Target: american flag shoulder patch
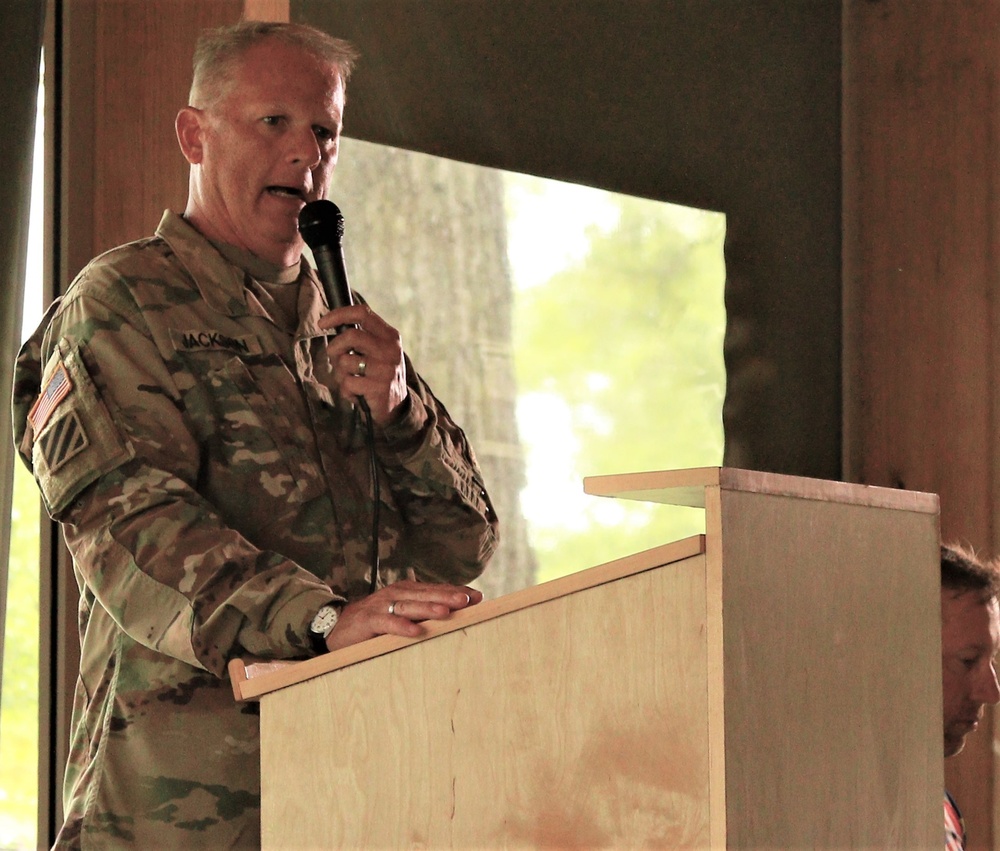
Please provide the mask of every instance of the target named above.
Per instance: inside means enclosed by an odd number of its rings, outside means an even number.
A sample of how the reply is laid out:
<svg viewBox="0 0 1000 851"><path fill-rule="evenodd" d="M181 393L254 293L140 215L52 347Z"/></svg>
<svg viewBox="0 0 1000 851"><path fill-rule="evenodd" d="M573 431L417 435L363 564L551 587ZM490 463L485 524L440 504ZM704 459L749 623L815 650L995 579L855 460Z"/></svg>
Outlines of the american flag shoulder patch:
<svg viewBox="0 0 1000 851"><path fill-rule="evenodd" d="M68 414L54 423L52 427L38 438L38 445L51 475L90 444L82 423L76 411L72 409Z"/></svg>
<svg viewBox="0 0 1000 851"><path fill-rule="evenodd" d="M45 383L39 395L28 414L28 418L36 435L41 430L62 401L70 394L73 386L64 364L60 363Z"/></svg>

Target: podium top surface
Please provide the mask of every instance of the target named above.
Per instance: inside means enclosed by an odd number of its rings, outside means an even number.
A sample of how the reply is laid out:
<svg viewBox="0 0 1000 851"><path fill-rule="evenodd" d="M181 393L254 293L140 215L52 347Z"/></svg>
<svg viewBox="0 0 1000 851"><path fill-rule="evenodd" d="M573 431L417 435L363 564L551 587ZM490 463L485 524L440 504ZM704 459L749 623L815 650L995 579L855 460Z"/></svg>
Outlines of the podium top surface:
<svg viewBox="0 0 1000 851"><path fill-rule="evenodd" d="M236 698L240 700L254 700L271 692L445 634L457 631L488 620L580 591L686 559L705 552L705 535L696 535L634 554L572 574L513 592L452 613L448 619L424 622L424 635L417 638L383 635L315 658L298 661L285 660L252 662L236 659L231 662L229 670Z"/></svg>
<svg viewBox="0 0 1000 851"><path fill-rule="evenodd" d="M673 505L705 508L705 491L709 488L767 494L935 514L939 513L939 498L937 494L873 486L724 467L702 467L685 469L593 476L584 478L584 492L591 495L612 497Z"/></svg>

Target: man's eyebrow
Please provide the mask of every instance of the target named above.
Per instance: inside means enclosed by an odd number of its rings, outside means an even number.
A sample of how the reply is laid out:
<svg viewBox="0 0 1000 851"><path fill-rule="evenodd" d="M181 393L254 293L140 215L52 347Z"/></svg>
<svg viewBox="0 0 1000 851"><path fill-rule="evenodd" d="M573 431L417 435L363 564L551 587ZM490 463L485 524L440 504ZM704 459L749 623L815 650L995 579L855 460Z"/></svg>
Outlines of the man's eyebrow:
<svg viewBox="0 0 1000 851"><path fill-rule="evenodd" d="M995 649L990 645L979 643L967 644L957 650L958 653L966 653L973 651L980 655L984 655L995 659L1000 652L1000 647Z"/></svg>

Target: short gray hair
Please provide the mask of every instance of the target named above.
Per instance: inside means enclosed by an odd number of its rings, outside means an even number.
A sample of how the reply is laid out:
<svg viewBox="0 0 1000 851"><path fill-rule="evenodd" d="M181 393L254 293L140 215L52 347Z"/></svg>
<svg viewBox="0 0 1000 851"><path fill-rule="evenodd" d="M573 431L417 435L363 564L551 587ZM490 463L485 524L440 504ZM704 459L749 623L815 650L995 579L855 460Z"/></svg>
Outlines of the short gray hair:
<svg viewBox="0 0 1000 851"><path fill-rule="evenodd" d="M224 95L233 78L235 69L243 55L252 47L268 39L275 39L308 52L318 59L336 67L344 87L359 57L358 51L348 42L332 36L323 31L303 24L259 21L242 21L236 24L204 30L198 40L193 57L193 73L189 104L201 108L212 105Z"/></svg>

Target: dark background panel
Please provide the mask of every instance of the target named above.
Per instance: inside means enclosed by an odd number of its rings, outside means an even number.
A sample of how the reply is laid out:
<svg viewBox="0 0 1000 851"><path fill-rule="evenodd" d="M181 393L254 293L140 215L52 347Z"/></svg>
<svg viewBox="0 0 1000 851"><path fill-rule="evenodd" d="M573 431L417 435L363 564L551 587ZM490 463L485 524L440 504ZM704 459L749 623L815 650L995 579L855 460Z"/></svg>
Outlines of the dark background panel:
<svg viewBox="0 0 1000 851"><path fill-rule="evenodd" d="M829 478L841 478L840 342L841 338L840 177L840 106L841 12L840 3L724 0L423 0L293 0L290 15L355 42L363 57L350 86L346 130L349 136L460 160L720 211L727 215L727 363L729 383L724 411L727 465Z"/></svg>

